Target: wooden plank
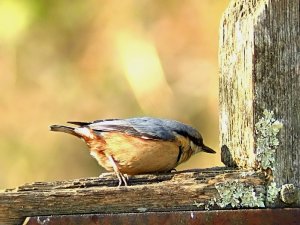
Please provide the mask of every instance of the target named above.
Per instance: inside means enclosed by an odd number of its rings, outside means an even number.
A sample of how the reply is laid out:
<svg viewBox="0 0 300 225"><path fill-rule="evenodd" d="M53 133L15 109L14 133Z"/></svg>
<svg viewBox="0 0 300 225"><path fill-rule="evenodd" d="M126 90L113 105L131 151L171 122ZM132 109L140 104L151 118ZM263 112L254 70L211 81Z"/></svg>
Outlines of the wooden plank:
<svg viewBox="0 0 300 225"><path fill-rule="evenodd" d="M257 196L265 193L265 179L263 174L250 171L240 171L223 168L215 168L204 170L196 170L155 175L154 174L134 176L129 177L129 187L117 187L118 182L115 176L111 174L106 174L99 178L87 178L67 181L45 182L36 182L32 184L28 184L14 189L0 191L0 224L20 224L26 217L33 216L49 215L70 214L95 213L112 213L170 211L187 210L202 210L208 207L212 209L217 208L221 208L216 204L212 206L211 201L219 196L216 185L231 182L238 182L247 186L252 186Z"/></svg>
<svg viewBox="0 0 300 225"><path fill-rule="evenodd" d="M123 225L127 224L138 225L142 224L147 225L157 224L172 225L187 225L185 224L194 225L241 225L239 224L248 225L255 225L259 224L268 225L299 225L300 209L249 209L247 210L230 210L208 211L192 211L170 212L164 212L132 213L110 214L73 215L51 216L46 216L27 218L24 225L44 225L42 224L53 225L59 224L70 225L78 224L85 225L103 224L110 225Z"/></svg>
<svg viewBox="0 0 300 225"><path fill-rule="evenodd" d="M229 149L236 164L240 167L257 167L267 170L278 186L288 183L300 187L300 103L299 99L300 93L300 59L299 55L300 49L300 7L299 0L232 0L221 21L220 34L220 49L219 53L220 65L220 116L221 144ZM277 135L268 134L280 127L281 122L283 126ZM267 123L269 115L273 118ZM275 115L267 114L273 111Z"/></svg>

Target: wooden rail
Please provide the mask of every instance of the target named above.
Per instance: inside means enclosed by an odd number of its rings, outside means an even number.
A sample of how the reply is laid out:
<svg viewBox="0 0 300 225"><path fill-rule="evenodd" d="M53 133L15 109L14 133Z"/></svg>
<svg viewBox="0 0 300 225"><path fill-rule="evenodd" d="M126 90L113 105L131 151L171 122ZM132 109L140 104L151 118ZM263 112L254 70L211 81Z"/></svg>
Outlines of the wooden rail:
<svg viewBox="0 0 300 225"><path fill-rule="evenodd" d="M26 217L42 215L77 214L88 213L108 213L172 211L189 210L204 210L222 208L217 205L219 196L217 186L237 181L247 186L252 186L256 196L265 193L265 179L263 174L258 172L242 171L226 168L211 168L213 169L186 171L155 175L154 174L134 176L129 177L129 187L117 187L118 182L114 174L105 174L101 177L77 179L77 180L49 182L37 182L18 187L16 189L4 190L0 192L0 224L21 224Z"/></svg>

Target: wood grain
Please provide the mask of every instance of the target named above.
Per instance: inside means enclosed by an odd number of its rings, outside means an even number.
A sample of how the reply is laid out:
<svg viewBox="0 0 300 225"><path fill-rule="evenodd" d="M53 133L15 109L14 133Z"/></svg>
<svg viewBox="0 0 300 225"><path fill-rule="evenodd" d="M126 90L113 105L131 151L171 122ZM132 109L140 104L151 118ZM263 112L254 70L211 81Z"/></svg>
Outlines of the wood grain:
<svg viewBox="0 0 300 225"><path fill-rule="evenodd" d="M246 184L254 186L258 193L265 191L264 182L264 176L260 173L254 173L250 175L245 175L245 171L238 171L226 168L214 168L206 170L196 170L155 175L154 174L131 176L128 182L130 186L126 187L117 187L118 181L113 174L105 174L101 177L97 178L88 178L66 181L44 182L36 182L31 184L27 184L14 189L0 191L0 224L21 224L27 216L46 215L73 214L84 213L105 213L144 212L190 210L203 210L208 201L218 196L215 184L233 180L238 180ZM198 207L194 204L196 200Z"/></svg>
<svg viewBox="0 0 300 225"><path fill-rule="evenodd" d="M223 15L220 30L220 49L219 53L220 69L220 126L222 146L226 145L229 149L235 162L241 167L252 167L256 165L257 156L256 151L257 135L255 131L255 125L262 116L264 110L273 111L276 119L284 124L278 135L279 143L275 156L274 180L279 186L289 182L300 187L300 129L300 59L299 55L300 49L300 7L299 0L233 0Z"/></svg>

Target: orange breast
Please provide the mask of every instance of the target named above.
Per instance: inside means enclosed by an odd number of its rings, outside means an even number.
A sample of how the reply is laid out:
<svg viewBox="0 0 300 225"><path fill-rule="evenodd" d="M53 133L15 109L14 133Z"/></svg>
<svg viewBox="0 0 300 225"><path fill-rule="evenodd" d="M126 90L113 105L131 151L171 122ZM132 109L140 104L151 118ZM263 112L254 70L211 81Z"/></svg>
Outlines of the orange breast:
<svg viewBox="0 0 300 225"><path fill-rule="evenodd" d="M108 132L103 134L103 139L101 140L93 139L88 141L91 150L91 154L95 157L99 164L109 171L114 171L106 156L111 155L115 161L120 171L121 172L127 174L138 174L154 172L164 172L173 169L177 164L177 159L179 152L179 146L175 142L144 139L131 136L118 132Z"/></svg>

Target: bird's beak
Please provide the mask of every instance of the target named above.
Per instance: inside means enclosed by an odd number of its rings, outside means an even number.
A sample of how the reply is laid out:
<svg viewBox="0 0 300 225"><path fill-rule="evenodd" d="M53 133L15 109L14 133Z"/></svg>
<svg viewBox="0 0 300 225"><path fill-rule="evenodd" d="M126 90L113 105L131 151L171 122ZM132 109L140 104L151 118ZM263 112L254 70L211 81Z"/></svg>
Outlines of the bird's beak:
<svg viewBox="0 0 300 225"><path fill-rule="evenodd" d="M215 154L213 153L216 153L216 151L212 149L207 146L204 145L201 147L203 152Z"/></svg>

